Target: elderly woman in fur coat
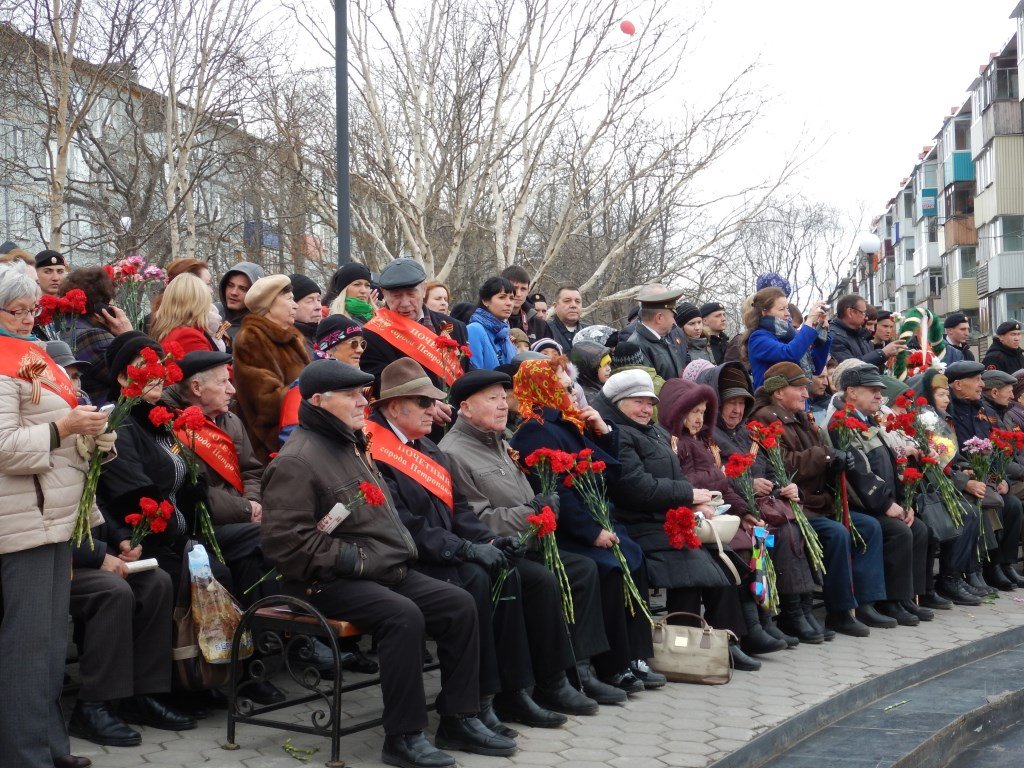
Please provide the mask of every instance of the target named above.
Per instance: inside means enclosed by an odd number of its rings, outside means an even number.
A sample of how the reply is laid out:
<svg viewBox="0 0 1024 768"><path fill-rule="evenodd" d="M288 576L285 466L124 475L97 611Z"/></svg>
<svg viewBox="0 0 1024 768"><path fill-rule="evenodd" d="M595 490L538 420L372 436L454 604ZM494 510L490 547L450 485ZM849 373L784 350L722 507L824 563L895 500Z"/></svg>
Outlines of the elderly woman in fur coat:
<svg viewBox="0 0 1024 768"><path fill-rule="evenodd" d="M240 415L245 423L254 448L261 461L266 462L270 453L277 451L281 410L286 391L310 360L302 334L294 325L296 310L290 279L283 275L272 275L258 279L245 295L245 303L250 312L243 320L233 344L235 386Z"/></svg>

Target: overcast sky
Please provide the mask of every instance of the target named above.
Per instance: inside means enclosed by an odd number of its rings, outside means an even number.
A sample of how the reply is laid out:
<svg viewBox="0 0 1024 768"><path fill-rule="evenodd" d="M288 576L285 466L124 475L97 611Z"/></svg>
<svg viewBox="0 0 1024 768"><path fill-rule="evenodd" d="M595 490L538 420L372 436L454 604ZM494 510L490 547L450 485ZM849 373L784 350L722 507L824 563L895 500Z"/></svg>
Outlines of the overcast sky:
<svg viewBox="0 0 1024 768"><path fill-rule="evenodd" d="M729 67L757 58L762 63L758 76L773 98L762 125L763 134L752 137L747 146L768 157L792 144L804 125L812 136L831 138L804 171L801 186L804 195L856 212L863 202L868 217L880 213L913 167L923 146L932 142L950 108L962 104L967 88L991 53L998 51L1016 30L1009 17L1016 0L861 0L851 3L793 0L752 1L720 0L708 4L706 20L699 26L706 43L700 48ZM675 0L682 11L697 4L684 0Z"/></svg>

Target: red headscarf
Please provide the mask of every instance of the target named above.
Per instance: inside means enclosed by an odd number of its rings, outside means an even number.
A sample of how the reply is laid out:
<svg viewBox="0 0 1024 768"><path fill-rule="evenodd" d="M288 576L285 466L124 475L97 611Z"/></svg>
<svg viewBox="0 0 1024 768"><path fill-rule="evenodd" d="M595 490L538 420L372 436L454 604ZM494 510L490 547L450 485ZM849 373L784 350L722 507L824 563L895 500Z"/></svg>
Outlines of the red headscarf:
<svg viewBox="0 0 1024 768"><path fill-rule="evenodd" d="M558 380L557 370L564 364L564 360L528 360L523 362L513 380L513 395L517 400L520 413L524 420L543 420L540 408L545 407L555 409L562 413L562 417L576 425L582 435L586 424L577 407L564 387Z"/></svg>

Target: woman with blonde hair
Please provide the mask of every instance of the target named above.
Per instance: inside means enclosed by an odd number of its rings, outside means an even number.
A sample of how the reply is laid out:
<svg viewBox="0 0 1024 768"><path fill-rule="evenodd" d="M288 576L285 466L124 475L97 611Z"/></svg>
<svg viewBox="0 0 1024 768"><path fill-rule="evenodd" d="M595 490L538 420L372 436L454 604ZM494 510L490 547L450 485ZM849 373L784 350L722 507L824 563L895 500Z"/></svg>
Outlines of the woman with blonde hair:
<svg viewBox="0 0 1024 768"><path fill-rule="evenodd" d="M186 354L195 351L216 351L216 346L207 329L212 305L212 296L208 286L201 278L189 272L184 272L171 280L164 292L160 306L154 315L151 327L151 336L163 344L176 342L182 346Z"/></svg>

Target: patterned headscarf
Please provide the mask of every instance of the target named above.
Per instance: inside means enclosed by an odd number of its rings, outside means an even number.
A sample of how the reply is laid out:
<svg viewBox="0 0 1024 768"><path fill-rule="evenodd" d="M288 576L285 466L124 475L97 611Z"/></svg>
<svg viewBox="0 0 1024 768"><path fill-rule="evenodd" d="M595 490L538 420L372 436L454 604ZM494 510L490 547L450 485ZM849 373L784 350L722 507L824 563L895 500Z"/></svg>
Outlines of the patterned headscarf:
<svg viewBox="0 0 1024 768"><path fill-rule="evenodd" d="M544 407L555 409L561 412L564 419L576 425L580 432L584 432L585 423L579 411L566 390L558 380L557 370L561 363L557 360L526 360L521 365L513 380L513 394L518 402L519 411L524 420L544 420L539 410Z"/></svg>

